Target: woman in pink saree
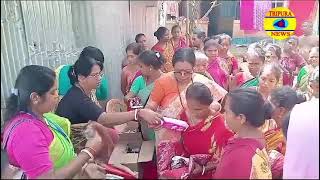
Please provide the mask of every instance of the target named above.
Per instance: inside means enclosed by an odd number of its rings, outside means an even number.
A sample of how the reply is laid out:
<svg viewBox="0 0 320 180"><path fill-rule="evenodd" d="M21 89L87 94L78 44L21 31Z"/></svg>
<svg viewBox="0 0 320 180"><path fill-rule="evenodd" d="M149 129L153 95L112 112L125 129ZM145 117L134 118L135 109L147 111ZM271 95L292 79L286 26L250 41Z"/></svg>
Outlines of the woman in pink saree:
<svg viewBox="0 0 320 180"><path fill-rule="evenodd" d="M157 148L158 171L161 178L168 178L181 179L190 178L194 179L203 178L207 179L211 178L212 174L220 157L221 153L229 138L234 134L225 127L223 116L218 112L212 112L210 106L213 101L213 98L208 87L204 84L195 82L189 86L186 92L187 105L187 109L180 115L180 119L184 120L189 124L189 128L185 131L181 133L181 137L180 141L161 141Z"/></svg>
<svg viewBox="0 0 320 180"><path fill-rule="evenodd" d="M228 78L227 65L224 61L224 60L219 57L218 54L219 50L221 49L221 45L215 42L216 41L211 39L205 42L204 50L209 59L209 63L207 71L209 71L208 72L214 80L218 84L225 89L229 88L228 87Z"/></svg>
<svg viewBox="0 0 320 180"><path fill-rule="evenodd" d="M170 40L173 46L175 51L179 49L188 47L188 44L186 38L183 37L181 33L181 27L178 25L174 25L171 30L172 38Z"/></svg>

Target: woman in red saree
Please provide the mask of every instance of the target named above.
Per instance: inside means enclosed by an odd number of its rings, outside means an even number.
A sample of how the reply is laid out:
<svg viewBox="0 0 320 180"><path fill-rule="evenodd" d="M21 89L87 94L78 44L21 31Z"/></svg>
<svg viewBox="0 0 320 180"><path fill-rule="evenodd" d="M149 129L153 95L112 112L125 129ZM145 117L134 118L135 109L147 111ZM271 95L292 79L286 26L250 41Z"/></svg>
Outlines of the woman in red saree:
<svg viewBox="0 0 320 180"><path fill-rule="evenodd" d="M293 86L294 76L298 75L298 73L302 67L306 64L305 60L299 53L297 48L298 46L298 38L295 36L291 36L285 43L282 53L280 63L284 70L283 81L283 85L286 85Z"/></svg>
<svg viewBox="0 0 320 180"><path fill-rule="evenodd" d="M139 54L143 51L143 48L141 44L137 43L132 43L127 46L126 50L128 65L123 68L121 74L121 90L124 96L125 95L129 92L132 83L136 76L137 75L140 73L141 75L141 72L139 72L140 68L136 59Z"/></svg>
<svg viewBox="0 0 320 180"><path fill-rule="evenodd" d="M169 30L165 27L159 27L157 31L154 34L155 37L157 37L158 41L152 48L151 50L156 51L161 53L165 60L162 71L165 72L169 72L173 71L172 60L173 55L175 51L173 44L174 43L171 43L169 36L170 35Z"/></svg>
<svg viewBox="0 0 320 180"><path fill-rule="evenodd" d="M222 114L219 112L212 112L210 106L213 101L213 98L209 89L206 85L197 82L190 85L187 89L186 93L187 105L187 109L180 115L180 119L185 121L189 124L189 128L185 131L181 133L181 139L178 141L161 141L157 150L158 170L160 178L181 179L191 178L194 179L202 178L207 179L211 178L214 169L220 157L223 148L226 144L229 138L233 136L233 133L226 128ZM175 159L180 157L188 159L186 163L182 163Z"/></svg>
<svg viewBox="0 0 320 180"><path fill-rule="evenodd" d="M265 106L265 102L261 94L254 89L250 88L240 88L232 91L227 94L224 107L225 113L226 123L229 129L233 131L235 134L234 138L229 140L227 144L214 174L213 173L213 178L222 179L272 179L271 168L269 162L269 158L265 147L264 134L258 129L265 121L265 116L268 115Z"/></svg>

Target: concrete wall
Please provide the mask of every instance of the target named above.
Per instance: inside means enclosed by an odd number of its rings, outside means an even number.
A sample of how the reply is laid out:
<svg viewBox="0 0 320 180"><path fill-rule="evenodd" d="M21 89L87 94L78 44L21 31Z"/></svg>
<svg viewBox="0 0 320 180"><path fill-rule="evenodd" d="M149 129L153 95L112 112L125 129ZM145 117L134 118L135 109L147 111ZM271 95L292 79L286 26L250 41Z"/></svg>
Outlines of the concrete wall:
<svg viewBox="0 0 320 180"><path fill-rule="evenodd" d="M145 1L131 1L129 5L129 1L89 1L88 4L92 6L92 10L94 21L96 41L96 46L102 50L105 56L105 73L109 81L111 98L122 98L120 86L121 62L125 54L125 49L128 44L134 41L134 38L136 34L141 32L146 34L148 38L150 46L154 44L155 40L152 33L156 30L158 23L158 13L156 5L157 3Z"/></svg>

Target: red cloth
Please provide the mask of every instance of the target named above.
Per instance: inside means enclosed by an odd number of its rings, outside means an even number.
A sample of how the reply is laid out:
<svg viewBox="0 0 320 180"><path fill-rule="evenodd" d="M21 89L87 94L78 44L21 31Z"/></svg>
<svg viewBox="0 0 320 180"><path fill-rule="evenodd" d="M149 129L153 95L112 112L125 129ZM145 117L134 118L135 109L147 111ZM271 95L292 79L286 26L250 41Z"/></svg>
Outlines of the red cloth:
<svg viewBox="0 0 320 180"><path fill-rule="evenodd" d="M288 8L293 12L296 18L297 24L295 32L295 35L299 36L303 34L301 27L302 23L307 20L313 20L314 16L314 10L316 3L316 1L314 0L289 0L289 4Z"/></svg>
<svg viewBox="0 0 320 180"><path fill-rule="evenodd" d="M230 139L224 150L224 152L222 156L218 166L214 174L214 178L217 179L249 179L251 174L252 162L252 158L256 153L256 149L262 149L264 148L262 144L256 140L255 139L245 138L232 138L234 139Z"/></svg>
<svg viewBox="0 0 320 180"><path fill-rule="evenodd" d="M223 117L221 114L213 119L211 124L206 130L202 131L200 130L205 126L205 121L202 121L196 125L192 127L191 126L181 135L182 139L178 142L164 141L160 142L158 146L157 156L158 164L157 164L159 175L166 178L177 178L179 179L186 176L193 179L200 179L204 178L209 179L212 175L212 171L208 171L203 175L194 174L190 174L193 166L195 162L200 165L206 165L210 161L216 161L220 156L222 149L226 145L228 140L233 136L233 133L228 130L225 126ZM171 168L172 158L175 156L181 156L189 158L189 164L176 168ZM185 112L183 112L179 118L188 122ZM214 138L212 142L212 137ZM212 145L215 144L215 147Z"/></svg>

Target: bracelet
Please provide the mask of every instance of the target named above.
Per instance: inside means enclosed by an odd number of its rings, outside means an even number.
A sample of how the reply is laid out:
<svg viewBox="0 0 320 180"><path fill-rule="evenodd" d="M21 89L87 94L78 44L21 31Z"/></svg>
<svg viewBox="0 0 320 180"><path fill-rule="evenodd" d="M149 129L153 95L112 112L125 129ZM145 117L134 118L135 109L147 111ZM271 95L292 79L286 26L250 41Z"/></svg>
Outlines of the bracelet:
<svg viewBox="0 0 320 180"><path fill-rule="evenodd" d="M135 121L138 121L138 114L140 111L140 109L135 109L134 118Z"/></svg>
<svg viewBox="0 0 320 180"><path fill-rule="evenodd" d="M92 155L96 155L97 154L96 150L90 147L86 147L84 148L89 150L89 152L92 151L91 153Z"/></svg>
<svg viewBox="0 0 320 180"><path fill-rule="evenodd" d="M83 152L87 154L88 156L89 154L90 159L94 159L94 155L93 157L92 153L90 153L87 149L83 149L79 152Z"/></svg>
<svg viewBox="0 0 320 180"><path fill-rule="evenodd" d="M201 175L204 175L205 171L205 166L203 164L202 173Z"/></svg>

